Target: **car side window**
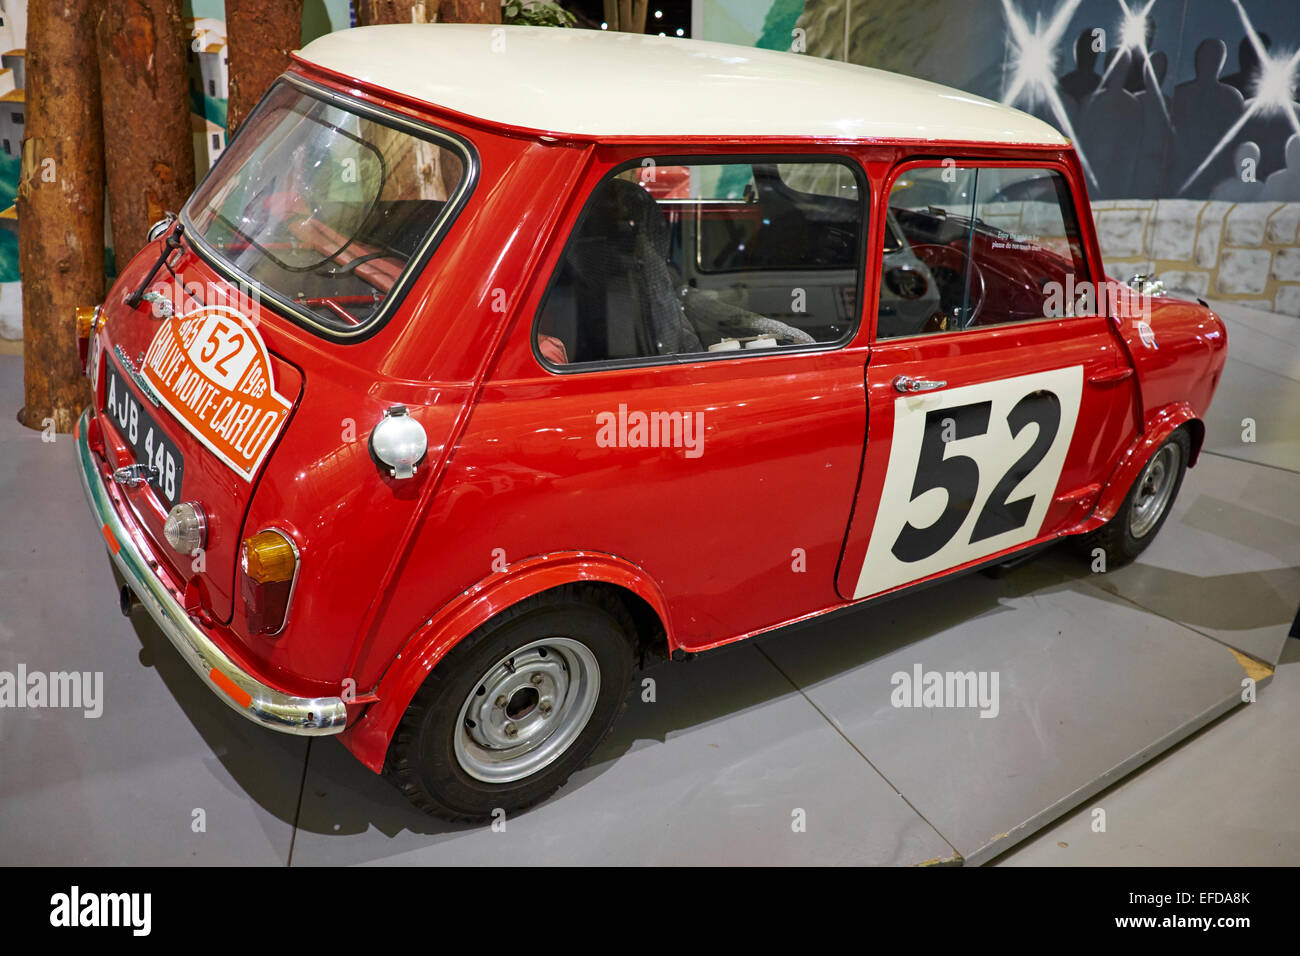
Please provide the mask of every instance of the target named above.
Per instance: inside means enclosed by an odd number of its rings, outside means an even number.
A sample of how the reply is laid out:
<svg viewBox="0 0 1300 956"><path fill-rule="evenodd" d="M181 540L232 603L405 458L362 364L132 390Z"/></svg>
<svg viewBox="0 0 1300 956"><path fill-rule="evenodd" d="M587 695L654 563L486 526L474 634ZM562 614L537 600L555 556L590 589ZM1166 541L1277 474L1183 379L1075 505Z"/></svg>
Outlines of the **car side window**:
<svg viewBox="0 0 1300 956"><path fill-rule="evenodd" d="M554 366L807 347L847 340L856 325L866 207L858 173L847 161L791 162L743 161L693 162L647 159L606 176L594 189L567 244L533 328L537 354Z"/></svg>
<svg viewBox="0 0 1300 956"><path fill-rule="evenodd" d="M962 167L950 164L907 169L899 176L890 192L883 255L877 338L955 331L1073 314L1073 304L1066 298L1087 285L1088 277L1077 220L1067 181L1058 171L1042 168L1010 167Z"/></svg>

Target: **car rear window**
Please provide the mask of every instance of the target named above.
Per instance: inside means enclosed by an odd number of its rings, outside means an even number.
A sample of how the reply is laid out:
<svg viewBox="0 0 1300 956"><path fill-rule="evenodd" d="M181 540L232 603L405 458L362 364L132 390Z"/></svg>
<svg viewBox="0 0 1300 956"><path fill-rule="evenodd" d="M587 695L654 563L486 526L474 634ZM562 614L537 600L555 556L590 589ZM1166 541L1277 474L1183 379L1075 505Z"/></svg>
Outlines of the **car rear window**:
<svg viewBox="0 0 1300 956"><path fill-rule="evenodd" d="M329 333L355 335L373 326L394 304L468 189L472 159L460 140L337 97L328 97L283 80L262 101L184 209L187 229L217 260L292 310L309 325Z"/></svg>

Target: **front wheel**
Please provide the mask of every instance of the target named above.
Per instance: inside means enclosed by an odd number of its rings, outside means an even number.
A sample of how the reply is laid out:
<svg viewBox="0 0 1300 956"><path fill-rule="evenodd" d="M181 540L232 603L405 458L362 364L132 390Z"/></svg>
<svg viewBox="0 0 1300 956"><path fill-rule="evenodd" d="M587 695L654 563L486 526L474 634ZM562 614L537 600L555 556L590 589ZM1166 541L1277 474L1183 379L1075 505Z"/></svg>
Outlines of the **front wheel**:
<svg viewBox="0 0 1300 956"><path fill-rule="evenodd" d="M409 706L390 747L385 772L415 805L433 815L459 822L489 821L495 811L519 812L552 794L581 766L609 732L625 704L633 667L633 626L624 608L596 587L568 586L523 601L462 641L434 669Z"/></svg>
<svg viewBox="0 0 1300 956"><path fill-rule="evenodd" d="M1182 483L1190 453L1190 438L1185 430L1177 429L1153 453L1131 488L1117 513L1107 524L1082 540L1085 550L1101 548L1105 555L1107 567L1115 567L1133 560L1150 544L1168 516Z"/></svg>

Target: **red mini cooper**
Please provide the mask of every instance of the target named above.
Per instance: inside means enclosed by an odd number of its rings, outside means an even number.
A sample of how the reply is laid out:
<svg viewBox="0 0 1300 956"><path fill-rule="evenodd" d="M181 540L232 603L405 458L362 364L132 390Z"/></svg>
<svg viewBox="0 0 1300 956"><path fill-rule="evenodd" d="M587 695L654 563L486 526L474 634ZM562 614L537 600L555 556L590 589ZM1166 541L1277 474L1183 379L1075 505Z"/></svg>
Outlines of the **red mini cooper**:
<svg viewBox="0 0 1300 956"><path fill-rule="evenodd" d="M161 222L89 323L88 366L96 399L77 424L78 456L87 494L121 580L124 609L139 603L214 692L251 720L282 733L337 736L369 769L387 774L422 809L452 819L475 820L542 801L588 758L625 705L634 668L655 657L683 657L1075 536L1112 564L1134 557L1156 534L1204 438L1203 419L1227 355L1224 323L1209 309L1105 278L1078 155L1054 129L1020 112L944 87L822 59L666 38L552 29L415 25L344 30L310 44L264 98L177 218Z"/></svg>

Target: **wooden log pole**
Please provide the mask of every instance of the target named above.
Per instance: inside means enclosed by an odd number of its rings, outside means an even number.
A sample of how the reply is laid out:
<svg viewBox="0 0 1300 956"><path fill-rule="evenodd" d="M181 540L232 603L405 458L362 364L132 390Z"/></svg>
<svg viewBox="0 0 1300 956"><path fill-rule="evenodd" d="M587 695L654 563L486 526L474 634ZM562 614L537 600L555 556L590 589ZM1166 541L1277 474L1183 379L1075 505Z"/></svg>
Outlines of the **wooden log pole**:
<svg viewBox="0 0 1300 956"><path fill-rule="evenodd" d="M303 0L226 0L226 25L230 73L227 118L227 137L233 137L244 119L277 77L291 64L290 53L301 46Z"/></svg>
<svg viewBox="0 0 1300 956"><path fill-rule="evenodd" d="M19 223L19 254L22 289L24 344L24 405L18 419L30 428L69 432L91 396L78 353L75 308L102 302L105 291L104 248L104 169L99 77L95 46L94 0L45 0L30 5L27 31L26 119L16 203Z"/></svg>
<svg viewBox="0 0 1300 956"><path fill-rule="evenodd" d="M451 23L501 23L501 0L356 0L354 7L358 26L385 24L442 22Z"/></svg>
<svg viewBox="0 0 1300 956"><path fill-rule="evenodd" d="M649 0L632 0L630 22L623 27L624 31L641 34L645 33L646 29Z"/></svg>
<svg viewBox="0 0 1300 956"><path fill-rule="evenodd" d="M438 0L355 0L354 7L358 26L386 24L434 22L437 18Z"/></svg>
<svg viewBox="0 0 1300 956"><path fill-rule="evenodd" d="M502 17L502 9L500 0L440 0L438 22L455 23L477 23L500 24Z"/></svg>
<svg viewBox="0 0 1300 956"><path fill-rule="evenodd" d="M177 212L194 188L194 148L189 106L186 46L189 40L182 21L181 0L123 0L106 4L99 20L97 37L103 107L104 138L111 146L105 157L113 247L119 270L144 246L147 229L167 212ZM136 122L140 117L148 117L144 126Z"/></svg>

